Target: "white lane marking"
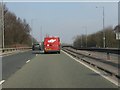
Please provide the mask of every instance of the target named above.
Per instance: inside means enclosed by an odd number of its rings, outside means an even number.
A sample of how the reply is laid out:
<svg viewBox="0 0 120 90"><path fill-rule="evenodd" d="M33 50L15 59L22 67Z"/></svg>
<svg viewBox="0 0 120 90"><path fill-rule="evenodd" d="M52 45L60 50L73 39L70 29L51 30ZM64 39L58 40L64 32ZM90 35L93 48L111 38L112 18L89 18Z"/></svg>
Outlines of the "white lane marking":
<svg viewBox="0 0 120 90"><path fill-rule="evenodd" d="M31 61L29 60L27 61L25 62L27 63Z"/></svg>
<svg viewBox="0 0 120 90"><path fill-rule="evenodd" d="M2 80L1 82L0 80L0 85L4 83L5 81L6 80Z"/></svg>
<svg viewBox="0 0 120 90"><path fill-rule="evenodd" d="M63 54L64 53L76 61L85 66L96 73L100 75L109 81L118 86L120 86L117 81L114 80L102 74L98 71L93 68L92 68L86 64L78 60L67 53L62 50Z"/></svg>
<svg viewBox="0 0 120 90"><path fill-rule="evenodd" d="M38 55L37 53L36 56Z"/></svg>

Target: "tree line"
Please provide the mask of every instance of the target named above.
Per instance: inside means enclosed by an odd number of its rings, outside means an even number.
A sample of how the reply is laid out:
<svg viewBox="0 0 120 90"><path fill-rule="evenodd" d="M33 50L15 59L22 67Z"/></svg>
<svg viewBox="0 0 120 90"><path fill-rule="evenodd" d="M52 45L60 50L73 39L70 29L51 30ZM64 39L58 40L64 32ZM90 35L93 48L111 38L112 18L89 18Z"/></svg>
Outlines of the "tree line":
<svg viewBox="0 0 120 90"><path fill-rule="evenodd" d="M4 38L5 47L16 47L27 46L31 46L32 44L32 40L35 41L36 41L30 34L31 28L29 24L27 23L25 19L21 19L21 18L16 16L13 12L9 11L9 10L4 4L4 36L5 40Z"/></svg>
<svg viewBox="0 0 120 90"><path fill-rule="evenodd" d="M87 35L80 35L76 36L73 42L73 46L77 48L81 48L92 47L103 48L103 35L105 35L105 47L108 48L118 48L119 47L118 44L119 46L118 42L119 43L117 39L116 41L115 31L114 33L114 28L110 27L108 27L103 30L101 30L95 33Z"/></svg>

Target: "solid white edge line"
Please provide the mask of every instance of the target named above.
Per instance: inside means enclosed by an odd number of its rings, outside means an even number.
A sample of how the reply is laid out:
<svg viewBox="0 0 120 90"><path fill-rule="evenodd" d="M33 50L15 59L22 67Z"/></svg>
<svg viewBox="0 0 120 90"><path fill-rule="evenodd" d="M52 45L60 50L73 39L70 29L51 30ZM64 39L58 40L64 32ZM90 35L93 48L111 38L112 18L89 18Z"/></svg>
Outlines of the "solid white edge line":
<svg viewBox="0 0 120 90"><path fill-rule="evenodd" d="M25 62L27 63L31 61L29 60L27 61Z"/></svg>
<svg viewBox="0 0 120 90"><path fill-rule="evenodd" d="M117 86L120 86L117 81L114 80L102 74L98 71L93 68L92 68L86 64L78 60L67 53L62 50L63 54L64 53L76 61L88 68L101 76L111 82Z"/></svg>
<svg viewBox="0 0 120 90"><path fill-rule="evenodd" d="M5 81L6 80L2 80L1 82L0 80L0 85L2 85Z"/></svg>

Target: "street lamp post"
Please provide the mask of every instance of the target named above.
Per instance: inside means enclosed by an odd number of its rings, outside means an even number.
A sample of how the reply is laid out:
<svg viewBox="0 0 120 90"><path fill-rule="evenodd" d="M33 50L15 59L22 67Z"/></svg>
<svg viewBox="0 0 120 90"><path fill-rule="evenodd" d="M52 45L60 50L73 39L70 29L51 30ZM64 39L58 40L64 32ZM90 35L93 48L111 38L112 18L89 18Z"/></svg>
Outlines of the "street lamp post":
<svg viewBox="0 0 120 90"><path fill-rule="evenodd" d="M105 40L106 38L105 37L105 33L103 30L103 46L105 49L106 45ZM103 14L103 29L104 31L104 7L95 7L98 8L102 8Z"/></svg>
<svg viewBox="0 0 120 90"><path fill-rule="evenodd" d="M33 19L31 19L31 28L32 40L32 46L33 44Z"/></svg>
<svg viewBox="0 0 120 90"><path fill-rule="evenodd" d="M2 27L2 48L4 48L4 4L2 0L1 5L1 9L2 7L1 12L2 16L1 14Z"/></svg>
<svg viewBox="0 0 120 90"><path fill-rule="evenodd" d="M42 41L42 24L40 28L41 34L41 43Z"/></svg>
<svg viewBox="0 0 120 90"><path fill-rule="evenodd" d="M87 26L82 27L85 29L86 38L85 42L86 40L86 49L87 47Z"/></svg>
<svg viewBox="0 0 120 90"><path fill-rule="evenodd" d="M81 38L81 49L82 47L82 34L80 40Z"/></svg>
<svg viewBox="0 0 120 90"><path fill-rule="evenodd" d="M86 28L86 49L87 47L87 26Z"/></svg>
<svg viewBox="0 0 120 90"><path fill-rule="evenodd" d="M0 41L0 48L2 48L2 3L0 1L0 38L1 36Z"/></svg>
<svg viewBox="0 0 120 90"><path fill-rule="evenodd" d="M31 35L33 36L33 33L34 21L38 19L37 18L33 18L32 20L31 18ZM42 41L42 25L40 26L41 36L41 43ZM32 36L32 46L34 43L34 39Z"/></svg>

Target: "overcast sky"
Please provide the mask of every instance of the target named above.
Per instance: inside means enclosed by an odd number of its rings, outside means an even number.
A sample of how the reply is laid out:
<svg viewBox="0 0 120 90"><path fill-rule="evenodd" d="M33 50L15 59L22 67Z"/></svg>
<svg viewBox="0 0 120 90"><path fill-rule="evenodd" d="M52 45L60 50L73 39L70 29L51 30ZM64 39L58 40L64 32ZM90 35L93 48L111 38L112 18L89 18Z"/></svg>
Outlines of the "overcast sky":
<svg viewBox="0 0 120 90"><path fill-rule="evenodd" d="M6 4L9 10L14 13L19 17L23 19L26 19L33 29L33 35L39 42L41 39L41 30L42 32L43 39L47 33L48 34L51 36L58 36L60 37L62 42L68 43L72 43L74 37L78 35L85 34L86 32L84 27L87 27L87 33L90 34L98 31L102 29L102 8L100 8L104 6L105 10L105 27L113 26L111 27L113 27L117 25L118 23L118 3L116 2L7 2ZM99 8L96 8L97 5ZM31 22L32 20L32 24L31 26Z"/></svg>

